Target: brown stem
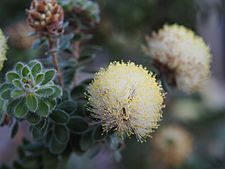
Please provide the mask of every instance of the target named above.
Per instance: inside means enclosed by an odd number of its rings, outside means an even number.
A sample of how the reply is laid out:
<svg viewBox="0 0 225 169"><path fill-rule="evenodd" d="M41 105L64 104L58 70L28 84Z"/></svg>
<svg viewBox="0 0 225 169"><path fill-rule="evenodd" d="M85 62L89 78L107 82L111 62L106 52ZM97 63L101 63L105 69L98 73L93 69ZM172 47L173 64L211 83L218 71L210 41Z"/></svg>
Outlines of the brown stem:
<svg viewBox="0 0 225 169"><path fill-rule="evenodd" d="M73 46L73 55L75 59L79 59L80 57L80 44L81 42L80 41L76 41ZM75 35L77 33L80 33L80 29L78 27L75 31Z"/></svg>
<svg viewBox="0 0 225 169"><path fill-rule="evenodd" d="M52 63L53 63L55 70L56 68L57 73L57 77L59 82L62 87L64 87L64 85L63 76L58 63L58 58L57 51L54 50L57 49L59 41L57 40L59 39L52 39L51 37L47 40L49 40L49 44L52 57Z"/></svg>
<svg viewBox="0 0 225 169"><path fill-rule="evenodd" d="M78 60L80 57L80 53L81 41L76 41L75 43L74 41L73 48L73 55L76 60ZM71 87L72 88L76 86L76 73L73 78L73 81ZM80 33L80 29L78 27L75 31L75 33Z"/></svg>

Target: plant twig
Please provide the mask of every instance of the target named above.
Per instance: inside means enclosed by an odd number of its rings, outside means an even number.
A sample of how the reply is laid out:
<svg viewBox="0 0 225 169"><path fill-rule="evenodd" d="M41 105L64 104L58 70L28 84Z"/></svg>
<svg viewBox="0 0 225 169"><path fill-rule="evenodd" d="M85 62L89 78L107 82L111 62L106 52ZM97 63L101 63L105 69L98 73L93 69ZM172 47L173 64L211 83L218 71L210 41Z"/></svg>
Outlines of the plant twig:
<svg viewBox="0 0 225 169"><path fill-rule="evenodd" d="M81 41L79 40L77 41L75 41L73 45L73 56L77 61L80 57L80 53ZM71 86L71 88L75 87L76 85L76 74L75 72ZM75 31L75 35L77 33L80 33L80 29L78 27Z"/></svg>
<svg viewBox="0 0 225 169"><path fill-rule="evenodd" d="M52 62L57 72L57 77L59 82L62 87L64 87L64 82L62 73L59 66L58 59L57 51L55 49L58 47L59 41L58 39L54 39L50 37L48 38L50 50L52 50L51 57L52 55Z"/></svg>

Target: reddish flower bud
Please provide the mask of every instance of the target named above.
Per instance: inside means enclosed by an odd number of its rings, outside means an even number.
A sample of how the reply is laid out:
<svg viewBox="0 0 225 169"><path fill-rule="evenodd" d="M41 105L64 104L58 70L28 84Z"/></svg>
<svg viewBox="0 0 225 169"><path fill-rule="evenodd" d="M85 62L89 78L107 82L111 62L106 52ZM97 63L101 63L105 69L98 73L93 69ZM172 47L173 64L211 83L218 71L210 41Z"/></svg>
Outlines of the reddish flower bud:
<svg viewBox="0 0 225 169"><path fill-rule="evenodd" d="M57 4L56 0L33 0L31 4L30 9L26 12L28 12L28 24L38 32L45 35L47 34L54 35L58 35L62 33L63 31L63 27L64 13L62 7L58 4Z"/></svg>

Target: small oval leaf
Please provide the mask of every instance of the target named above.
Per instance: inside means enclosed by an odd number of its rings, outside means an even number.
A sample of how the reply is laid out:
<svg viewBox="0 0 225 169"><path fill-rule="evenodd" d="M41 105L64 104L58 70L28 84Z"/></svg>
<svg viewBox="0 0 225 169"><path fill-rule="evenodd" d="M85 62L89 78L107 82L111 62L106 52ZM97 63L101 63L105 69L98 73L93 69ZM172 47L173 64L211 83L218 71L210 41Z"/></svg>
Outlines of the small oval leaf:
<svg viewBox="0 0 225 169"><path fill-rule="evenodd" d="M53 98L57 98L61 96L62 96L62 89L58 86L54 85L56 86L51 86L51 88L52 88L54 92L53 93L50 97Z"/></svg>
<svg viewBox="0 0 225 169"><path fill-rule="evenodd" d="M27 121L33 125L37 125L35 124L39 123L40 119L41 119L39 115L36 113L31 113L31 112L27 114L26 119Z"/></svg>
<svg viewBox="0 0 225 169"><path fill-rule="evenodd" d="M25 95L25 91L23 90L16 90L18 89L14 90L11 92L11 97L13 98L17 98Z"/></svg>
<svg viewBox="0 0 225 169"><path fill-rule="evenodd" d="M22 70L22 74L25 78L30 72L30 69L26 66L24 66Z"/></svg>
<svg viewBox="0 0 225 169"><path fill-rule="evenodd" d="M16 79L19 79L21 77L17 74L18 73L14 71L11 71L7 72L6 76L6 80L9 82L11 82Z"/></svg>
<svg viewBox="0 0 225 169"><path fill-rule="evenodd" d="M69 120L69 116L66 112L62 110L57 109L53 111L54 112L50 114L50 118L54 121L55 121L55 123L59 124L63 124L68 123Z"/></svg>
<svg viewBox="0 0 225 169"><path fill-rule="evenodd" d="M48 87L44 88L41 88L36 91L35 92L42 97L48 97L52 95L54 91L53 90L52 88Z"/></svg>
<svg viewBox="0 0 225 169"><path fill-rule="evenodd" d="M25 117L27 115L28 111L28 109L25 103L25 99L22 99L16 106L14 112L14 113L16 117L21 119Z"/></svg>
<svg viewBox="0 0 225 169"><path fill-rule="evenodd" d="M17 73L21 74L22 68L23 70L24 64L22 62L18 62L15 67L15 68L17 72Z"/></svg>
<svg viewBox="0 0 225 169"><path fill-rule="evenodd" d="M82 134L88 131L89 126L87 121L81 117L79 116L73 116L72 118L71 116L69 123L67 125L71 132L71 133L78 134Z"/></svg>
<svg viewBox="0 0 225 169"><path fill-rule="evenodd" d="M68 144L61 144L60 141L59 143L55 137L52 137L50 143L50 152L54 154L58 154L62 153L65 149L67 145Z"/></svg>
<svg viewBox="0 0 225 169"><path fill-rule="evenodd" d="M32 75L33 75L35 78L37 74L41 72L42 68L42 66L40 62L36 62L38 63L34 64L31 70Z"/></svg>
<svg viewBox="0 0 225 169"><path fill-rule="evenodd" d="M59 142L63 144L67 144L67 143L69 139L69 135L70 137L69 132L69 130L66 126L62 125L55 125L54 131L55 137Z"/></svg>
<svg viewBox="0 0 225 169"><path fill-rule="evenodd" d="M40 100L39 100L37 113L42 117L47 117L49 113L49 107L44 101Z"/></svg>
<svg viewBox="0 0 225 169"><path fill-rule="evenodd" d="M37 109L38 105L38 101L36 97L36 96L31 93L27 95L26 98L26 104L28 108L31 112L35 112Z"/></svg>
<svg viewBox="0 0 225 169"><path fill-rule="evenodd" d="M43 80L44 78L44 74L42 73L40 73L36 75L35 82L36 84L40 84Z"/></svg>
<svg viewBox="0 0 225 169"><path fill-rule="evenodd" d="M44 85L48 83L54 79L56 72L54 69L49 69L51 70L47 70L45 73L44 80L43 78L42 85Z"/></svg>

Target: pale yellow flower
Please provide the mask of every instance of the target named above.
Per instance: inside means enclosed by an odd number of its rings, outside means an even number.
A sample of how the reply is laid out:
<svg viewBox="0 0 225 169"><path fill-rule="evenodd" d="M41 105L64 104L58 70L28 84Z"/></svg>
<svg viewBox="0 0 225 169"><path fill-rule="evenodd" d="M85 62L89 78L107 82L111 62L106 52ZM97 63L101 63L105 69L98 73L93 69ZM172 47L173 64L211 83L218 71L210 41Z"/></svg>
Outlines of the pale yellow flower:
<svg viewBox="0 0 225 169"><path fill-rule="evenodd" d="M165 165L172 166L176 166L182 164L187 158L191 153L193 149L193 139L191 135L189 132L182 128L178 126L174 125L169 125L171 126L165 126L159 131L156 134L153 138L153 151L155 159L159 161L164 163Z"/></svg>
<svg viewBox="0 0 225 169"><path fill-rule="evenodd" d="M2 31L1 30L0 28L0 70L2 70L3 66L4 63L7 58L6 57L7 43L7 41Z"/></svg>
<svg viewBox="0 0 225 169"><path fill-rule="evenodd" d="M147 42L147 46L143 48L145 54L151 57L156 61L165 66L174 73L174 79L178 88L182 90L187 93L190 93L196 91L201 88L204 82L207 78L209 76L211 59L212 58L209 47L205 43L202 38L194 34L192 30L188 29L183 26L175 25L166 25L156 33L154 32L151 37L146 37Z"/></svg>
<svg viewBox="0 0 225 169"><path fill-rule="evenodd" d="M131 62L126 63L122 62L113 62L105 69L101 69L95 76L93 81L88 88L88 92L89 98L90 109L92 113L91 115L94 119L98 119L102 124L104 132L107 132L111 130L114 130L116 134L123 138L130 135L135 134L138 141L144 141L158 126L158 121L162 118L162 113L161 109L165 106L163 104L164 94L161 87L157 82L155 78L152 73L147 70L140 65L136 65Z"/></svg>

